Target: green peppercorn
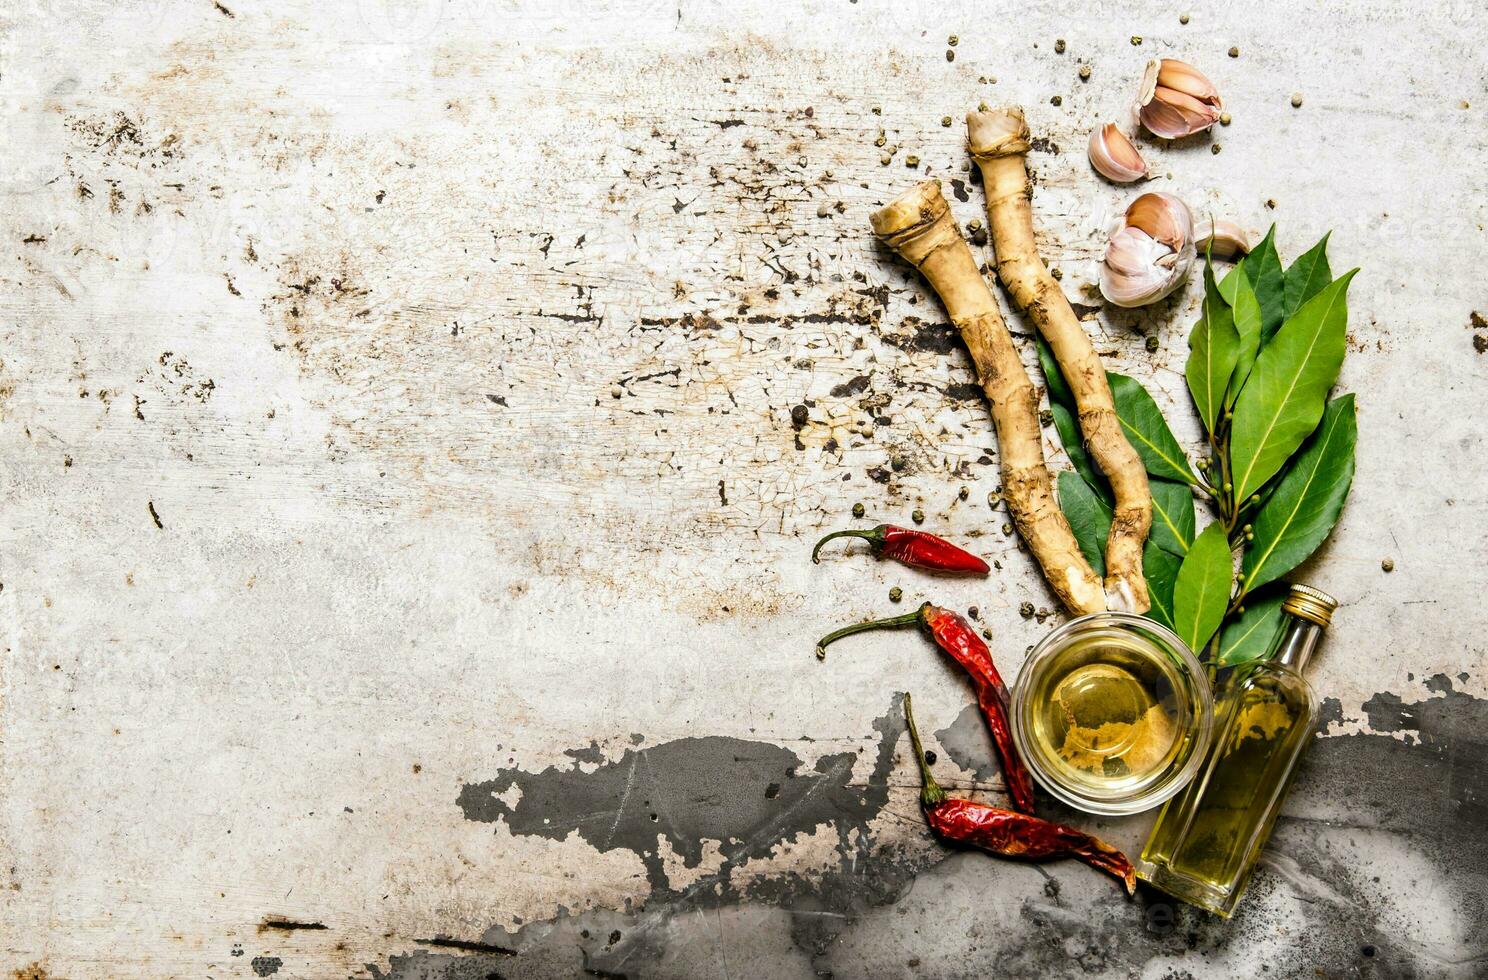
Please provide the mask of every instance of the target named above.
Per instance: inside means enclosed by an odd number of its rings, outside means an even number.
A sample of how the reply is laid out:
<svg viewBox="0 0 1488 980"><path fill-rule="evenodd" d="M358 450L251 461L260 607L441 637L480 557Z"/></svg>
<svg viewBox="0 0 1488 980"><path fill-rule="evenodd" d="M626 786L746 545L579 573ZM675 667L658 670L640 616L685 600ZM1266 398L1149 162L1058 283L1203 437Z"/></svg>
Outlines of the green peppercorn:
<svg viewBox="0 0 1488 980"><path fill-rule="evenodd" d="M922 509L916 508L911 515L913 522L917 524L922 524L925 519L925 515Z"/></svg>
<svg viewBox="0 0 1488 980"><path fill-rule="evenodd" d="M902 589L896 585L889 590L889 598L891 602L897 603L901 601L903 594Z"/></svg>
<svg viewBox="0 0 1488 980"><path fill-rule="evenodd" d="M865 513L865 507L863 503L859 502L853 505L852 510L852 514L854 518L862 518Z"/></svg>

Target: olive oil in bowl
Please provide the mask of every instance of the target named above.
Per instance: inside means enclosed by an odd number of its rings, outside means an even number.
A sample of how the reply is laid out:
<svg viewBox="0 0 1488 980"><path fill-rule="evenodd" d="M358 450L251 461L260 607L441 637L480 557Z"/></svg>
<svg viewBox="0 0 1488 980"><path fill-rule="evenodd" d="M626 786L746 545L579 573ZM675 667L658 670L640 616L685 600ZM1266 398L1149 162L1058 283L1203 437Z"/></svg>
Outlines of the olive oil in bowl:
<svg viewBox="0 0 1488 980"><path fill-rule="evenodd" d="M1019 749L1035 778L1052 794L1080 809L1100 813L1133 813L1158 805L1186 784L1208 744L1213 713L1206 679L1197 661L1177 637L1147 618L1119 613L1102 613L1077 619L1051 634L1036 647L1020 673L1014 692L1013 728Z"/></svg>

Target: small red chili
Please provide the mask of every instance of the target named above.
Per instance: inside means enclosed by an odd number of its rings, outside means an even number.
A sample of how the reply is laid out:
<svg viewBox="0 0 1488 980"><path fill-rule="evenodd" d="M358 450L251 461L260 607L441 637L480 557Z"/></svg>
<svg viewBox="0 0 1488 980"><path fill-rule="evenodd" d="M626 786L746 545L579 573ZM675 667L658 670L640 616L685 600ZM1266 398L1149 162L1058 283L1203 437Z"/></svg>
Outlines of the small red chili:
<svg viewBox="0 0 1488 980"><path fill-rule="evenodd" d="M890 558L912 567L939 571L985 575L990 571L988 564L980 558L935 535L921 531L886 524L867 530L847 529L829 533L818 541L812 552L813 563L819 563L819 553L825 543L838 537L858 537L869 541L876 556Z"/></svg>
<svg viewBox="0 0 1488 980"><path fill-rule="evenodd" d="M948 796L932 777L914 720L910 694L904 696L904 712L922 778L921 803L929 824L936 836L976 847L997 855L1028 860L1039 860L1072 857L1121 879L1130 895L1135 892L1135 870L1125 855L1099 839L1071 827L1028 815Z"/></svg>
<svg viewBox="0 0 1488 980"><path fill-rule="evenodd" d="M948 609L924 603L915 612L901 616L851 625L830 633L817 643L816 652L819 659L824 659L826 646L842 637L872 629L921 626L939 647L961 665L973 682L979 705L1001 758L1004 777L1015 807L1028 814L1035 811L1032 779L1017 752L1010 727L1007 689L993 661L989 648L966 619Z"/></svg>

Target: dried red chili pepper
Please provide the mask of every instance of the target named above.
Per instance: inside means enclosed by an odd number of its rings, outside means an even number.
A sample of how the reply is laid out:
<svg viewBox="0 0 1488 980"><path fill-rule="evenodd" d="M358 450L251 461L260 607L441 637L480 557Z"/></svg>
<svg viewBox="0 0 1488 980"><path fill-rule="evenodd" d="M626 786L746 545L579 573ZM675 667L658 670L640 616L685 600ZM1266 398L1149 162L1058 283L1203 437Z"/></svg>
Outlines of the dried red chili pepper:
<svg viewBox="0 0 1488 980"><path fill-rule="evenodd" d="M998 855L1027 860L1043 860L1064 857L1072 857L1121 879L1130 895L1135 891L1135 870L1123 853L1100 840L1074 828L1025 814L948 796L931 774L914 720L910 695L905 693L904 712L922 778L921 803L929 824L936 835L949 840L971 845Z"/></svg>
<svg viewBox="0 0 1488 980"><path fill-rule="evenodd" d="M915 612L902 616L851 625L832 632L818 642L816 649L818 659L825 658L825 647L839 638L866 630L917 625L924 629L939 647L955 659L972 679L979 705L1001 758L1004 777L1015 807L1026 813L1034 813L1033 780L1020 758L1012 737L1009 716L1009 696L1005 685L993 661L989 648L969 622L951 610L925 603Z"/></svg>
<svg viewBox="0 0 1488 980"><path fill-rule="evenodd" d="M985 575L991 570L984 560L935 535L921 531L885 524L868 530L847 529L829 533L818 541L812 552L813 563L819 563L819 553L825 543L838 537L857 537L869 541L876 556L890 558L912 567L939 571Z"/></svg>

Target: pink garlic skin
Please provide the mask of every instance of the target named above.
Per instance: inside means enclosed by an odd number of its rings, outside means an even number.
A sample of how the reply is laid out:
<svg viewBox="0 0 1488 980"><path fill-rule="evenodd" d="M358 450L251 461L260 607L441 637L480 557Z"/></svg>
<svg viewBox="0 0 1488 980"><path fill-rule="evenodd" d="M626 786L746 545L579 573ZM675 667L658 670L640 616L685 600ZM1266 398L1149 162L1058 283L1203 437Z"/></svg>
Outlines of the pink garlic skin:
<svg viewBox="0 0 1488 980"><path fill-rule="evenodd" d="M1143 126L1156 136L1167 139L1178 139L1205 131L1218 122L1223 106L1222 99L1209 79L1192 66L1172 58L1149 63L1138 99L1138 116Z"/></svg>

